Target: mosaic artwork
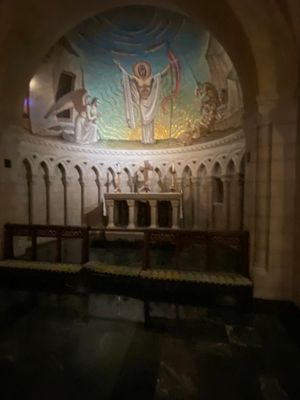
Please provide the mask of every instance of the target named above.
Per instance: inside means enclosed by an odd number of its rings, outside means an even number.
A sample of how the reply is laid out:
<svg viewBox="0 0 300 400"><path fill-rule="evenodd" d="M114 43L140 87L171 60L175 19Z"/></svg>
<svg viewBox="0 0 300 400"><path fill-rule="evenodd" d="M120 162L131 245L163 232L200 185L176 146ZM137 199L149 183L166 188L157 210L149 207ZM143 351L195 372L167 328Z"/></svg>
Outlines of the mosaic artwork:
<svg viewBox="0 0 300 400"><path fill-rule="evenodd" d="M238 77L229 57L220 44L202 27L185 16L170 11L152 7L134 6L118 9L96 16L85 21L64 37L52 48L31 82L29 104L32 133L79 144L93 144L137 142L143 145L154 145L166 143L177 145L186 145L218 135L224 135L239 126L242 106L242 97Z"/></svg>

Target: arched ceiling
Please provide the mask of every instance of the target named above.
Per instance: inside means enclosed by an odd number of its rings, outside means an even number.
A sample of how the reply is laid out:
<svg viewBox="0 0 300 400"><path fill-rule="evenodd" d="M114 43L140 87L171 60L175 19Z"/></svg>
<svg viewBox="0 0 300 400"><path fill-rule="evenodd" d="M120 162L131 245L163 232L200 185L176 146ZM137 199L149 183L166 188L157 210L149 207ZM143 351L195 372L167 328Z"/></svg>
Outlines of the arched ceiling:
<svg viewBox="0 0 300 400"><path fill-rule="evenodd" d="M297 65L295 40L288 19L275 0L202 0L168 0L163 6L186 13L199 21L219 40L230 56L239 74L244 94L245 107L249 109L254 106L258 95L269 97L283 96L285 98L294 97L297 86ZM115 7L133 4L143 4L160 5L158 0L144 1L115 0L108 2L93 0L86 0L82 3L69 0L54 0L48 1L24 0L2 0L0 7L0 55L1 59L0 72L0 120L2 127L10 123L16 123L21 113L23 99L29 81L35 70L51 46L65 33L84 19L102 11Z"/></svg>

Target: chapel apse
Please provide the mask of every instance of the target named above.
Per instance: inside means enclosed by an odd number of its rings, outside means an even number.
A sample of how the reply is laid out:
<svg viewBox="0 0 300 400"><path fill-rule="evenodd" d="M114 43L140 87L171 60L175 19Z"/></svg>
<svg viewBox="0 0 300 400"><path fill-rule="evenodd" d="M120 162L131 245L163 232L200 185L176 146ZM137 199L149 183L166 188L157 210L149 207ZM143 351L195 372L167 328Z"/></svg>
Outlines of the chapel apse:
<svg viewBox="0 0 300 400"><path fill-rule="evenodd" d="M30 118L31 133L55 140L83 145L90 145L116 148L184 146L228 135L241 126L242 96L238 76L226 51L203 27L186 16L164 9L142 6L132 6L117 9L98 15L85 21L66 35L50 50L31 82L29 98L26 104Z"/></svg>

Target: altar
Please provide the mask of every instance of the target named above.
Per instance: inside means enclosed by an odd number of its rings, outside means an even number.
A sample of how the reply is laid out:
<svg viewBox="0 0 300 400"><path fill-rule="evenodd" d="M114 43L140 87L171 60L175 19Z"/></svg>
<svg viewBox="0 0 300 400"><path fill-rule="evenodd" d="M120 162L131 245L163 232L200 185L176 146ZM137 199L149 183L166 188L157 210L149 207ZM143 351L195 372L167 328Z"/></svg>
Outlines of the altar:
<svg viewBox="0 0 300 400"><path fill-rule="evenodd" d="M181 203L181 193L172 192L156 193L152 192L124 193L117 192L115 193L108 193L104 194L105 205L107 212L107 216L108 220L107 229L126 228L124 229L151 228L168 228L179 229L179 218Z"/></svg>

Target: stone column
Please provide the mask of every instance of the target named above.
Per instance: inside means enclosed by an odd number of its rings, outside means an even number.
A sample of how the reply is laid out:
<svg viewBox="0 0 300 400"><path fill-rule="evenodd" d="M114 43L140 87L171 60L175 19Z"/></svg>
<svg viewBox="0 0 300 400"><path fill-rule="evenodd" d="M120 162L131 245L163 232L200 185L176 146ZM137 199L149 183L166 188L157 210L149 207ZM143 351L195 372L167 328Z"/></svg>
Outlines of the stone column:
<svg viewBox="0 0 300 400"><path fill-rule="evenodd" d="M199 186L198 207L198 224L200 229L205 231L208 227L208 214L209 210L208 201L207 180L204 176L200 179Z"/></svg>
<svg viewBox="0 0 300 400"><path fill-rule="evenodd" d="M157 228L157 200L149 200L149 204L151 208L151 221L150 228Z"/></svg>
<svg viewBox="0 0 300 400"><path fill-rule="evenodd" d="M110 199L108 199L106 200L107 212L108 222L107 227L108 229L112 229L115 228L114 219L114 200Z"/></svg>
<svg viewBox="0 0 300 400"><path fill-rule="evenodd" d="M212 229L213 227L213 179L212 177L209 177L205 178L205 184L207 192L207 214L208 216L207 221L208 229Z"/></svg>
<svg viewBox="0 0 300 400"><path fill-rule="evenodd" d="M99 178L99 183L100 201L100 226L103 227L104 227L104 207L106 207L106 203L104 206L105 197L104 199L104 193L108 192L107 191L106 179L104 178ZM106 211L107 213L107 210Z"/></svg>
<svg viewBox="0 0 300 400"><path fill-rule="evenodd" d="M65 177L64 180L65 190L64 188L65 196L65 201L64 208L65 206L64 214L64 218L66 225L76 225L80 222L79 221L74 212L74 187L75 179L72 177Z"/></svg>
<svg viewBox="0 0 300 400"><path fill-rule="evenodd" d="M67 204L68 196L68 183L67 179L69 179L65 176L62 177L63 193L63 217L64 225L68 225L68 212L67 208L68 202Z"/></svg>
<svg viewBox="0 0 300 400"><path fill-rule="evenodd" d="M46 218L44 218L44 208L43 210L41 206L40 191L45 190L43 186L41 189L40 185L43 184L42 179L38 174L32 174L31 181L31 201L32 223L35 224L45 224L46 222Z"/></svg>
<svg viewBox="0 0 300 400"><path fill-rule="evenodd" d="M179 227L178 221L179 207L179 200L171 200L172 210L172 229L178 229Z"/></svg>
<svg viewBox="0 0 300 400"><path fill-rule="evenodd" d="M221 227L222 225L223 229L228 230L229 228L229 202L230 202L229 198L230 190L229 191L230 185L230 180L228 176L222 176L221 179L223 186L223 207L222 218L222 222Z"/></svg>
<svg viewBox="0 0 300 400"><path fill-rule="evenodd" d="M192 180L192 185L193 203L193 227L194 229L198 229L199 228L198 219L198 208L199 206L198 202L199 178L197 177L192 177L191 182Z"/></svg>
<svg viewBox="0 0 300 400"><path fill-rule="evenodd" d="M79 182L81 190L81 224L84 224L85 222L85 181L83 177L80 177L79 180Z"/></svg>
<svg viewBox="0 0 300 400"><path fill-rule="evenodd" d="M37 184L36 177L35 175L31 175L29 180L28 183L29 197L28 202L29 200L28 211L28 218L29 224L33 224L36 223L35 220L35 209L36 203L35 199L36 199Z"/></svg>
<svg viewBox="0 0 300 400"><path fill-rule="evenodd" d="M239 174L235 174L235 175L231 177L230 182L229 206L229 229L234 230L242 230L242 206L243 198L242 194L243 186L242 178Z"/></svg>
<svg viewBox="0 0 300 400"><path fill-rule="evenodd" d="M178 192L180 192L182 193L181 200L181 212L179 218L181 222L180 221L180 226L183 227L184 225L184 204L183 187L183 178L177 177L177 184Z"/></svg>
<svg viewBox="0 0 300 400"><path fill-rule="evenodd" d="M54 188L56 180L56 176L48 176L46 181L47 191L46 189L47 197L47 203L46 201L47 207L47 224L55 224L56 220L55 216L56 212L56 208L54 192Z"/></svg>
<svg viewBox="0 0 300 400"><path fill-rule="evenodd" d="M251 115L256 123L256 129L248 130L245 125L246 143L248 152L245 174L246 178L245 193L245 228L250 231L251 255L251 274L254 280L254 296L259 297L285 299L290 299L294 280L292 266L296 259L294 249L299 248L295 234L295 218L297 207L295 200L295 184L296 178L295 169L297 157L297 140L298 136L297 123L297 115L299 108L296 102L291 101L258 97L259 115Z"/></svg>
<svg viewBox="0 0 300 400"><path fill-rule="evenodd" d="M135 224L135 220L134 222L135 216L135 200L134 200L130 199L132 200L127 200L127 202L129 209L129 220L128 229L134 229L136 227Z"/></svg>

